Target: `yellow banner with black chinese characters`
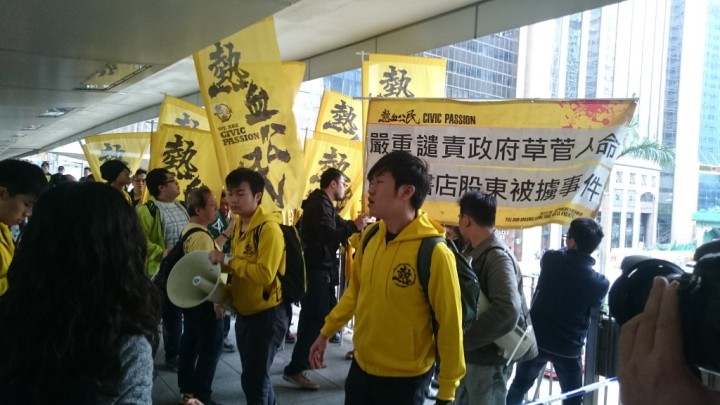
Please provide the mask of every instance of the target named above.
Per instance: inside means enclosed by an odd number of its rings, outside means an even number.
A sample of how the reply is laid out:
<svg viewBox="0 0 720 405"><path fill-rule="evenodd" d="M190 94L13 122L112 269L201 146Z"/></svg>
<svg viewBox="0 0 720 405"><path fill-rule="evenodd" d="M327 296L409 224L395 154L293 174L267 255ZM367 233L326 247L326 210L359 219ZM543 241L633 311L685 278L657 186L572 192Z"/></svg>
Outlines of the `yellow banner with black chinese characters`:
<svg viewBox="0 0 720 405"><path fill-rule="evenodd" d="M161 107L159 117L159 124L163 124L181 126L203 130L210 131L210 128L206 112L203 108L194 104L178 98L166 95Z"/></svg>
<svg viewBox="0 0 720 405"><path fill-rule="evenodd" d="M182 126L160 124L156 133L153 134L151 148L149 169L164 168L172 173L178 182L181 193L179 200L186 201L189 194L193 189L197 189L204 185L210 188L219 201L224 183L217 164L215 151L211 132Z"/></svg>
<svg viewBox="0 0 720 405"><path fill-rule="evenodd" d="M337 92L331 91L324 91L316 123L315 132L319 132L357 141L362 140L362 120L361 116L362 106L361 101Z"/></svg>
<svg viewBox="0 0 720 405"><path fill-rule="evenodd" d="M315 132L312 138L306 139L305 154L305 162L306 172L309 176L305 190L305 196L315 189L320 188L320 178L323 172L330 168L335 168L344 173L349 180L349 185L344 199L338 203L338 211L343 218L350 219L355 218L360 210L363 185L363 173L362 160L363 148L360 142L350 140Z"/></svg>
<svg viewBox="0 0 720 405"><path fill-rule="evenodd" d="M282 70L287 88L287 92L292 98L294 104L294 100L299 91L303 81L305 73L306 65L304 62L296 61L291 61L287 62L282 62Z"/></svg>
<svg viewBox="0 0 720 405"><path fill-rule="evenodd" d="M261 174L266 179L266 187L262 204L265 208L275 211L298 208L302 195L305 177L303 160L292 109L295 94L288 94L292 84L287 84L280 60L273 19L269 17L194 54L194 58L200 89L208 114L223 179L230 170L240 167L250 168Z"/></svg>
<svg viewBox="0 0 720 405"><path fill-rule="evenodd" d="M80 143L87 161L97 182L102 180L99 168L105 161L116 159L122 160L130 169L133 174L139 168L144 154L147 150L150 144L150 132L139 132L137 133L115 133L90 136L83 139Z"/></svg>
<svg viewBox="0 0 720 405"><path fill-rule="evenodd" d="M597 211L613 165L619 154L637 101L626 99L602 100L526 100L491 102L464 102L449 100L374 99L370 102L366 143L366 172L382 156L392 151L405 150L428 161L432 182L424 207L435 219L449 223L457 223L459 209L457 201L467 191L478 190L495 195L498 205L496 224L498 228L521 228L553 223L568 225L573 218L592 215Z"/></svg>
<svg viewBox="0 0 720 405"><path fill-rule="evenodd" d="M447 61L443 58L436 58L409 56L381 54L369 54L367 60L362 62L363 122L363 132L367 125L368 97L399 98L446 98L446 71Z"/></svg>

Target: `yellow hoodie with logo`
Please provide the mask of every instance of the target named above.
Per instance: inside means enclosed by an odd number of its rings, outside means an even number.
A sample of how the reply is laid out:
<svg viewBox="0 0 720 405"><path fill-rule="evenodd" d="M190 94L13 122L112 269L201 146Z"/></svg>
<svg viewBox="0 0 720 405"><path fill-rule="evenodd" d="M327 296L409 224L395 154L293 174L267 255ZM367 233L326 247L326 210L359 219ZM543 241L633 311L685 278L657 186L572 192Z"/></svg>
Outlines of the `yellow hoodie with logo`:
<svg viewBox="0 0 720 405"><path fill-rule="evenodd" d="M329 338L355 315L354 336L355 358L362 370L372 375L386 377L409 377L421 375L429 370L435 362L435 345L431 321L430 303L434 310L439 326L437 347L442 360L440 369L438 399L453 400L455 390L465 373L462 327L462 315L459 286L454 256L445 244L438 244L432 254L427 301L417 273L417 258L421 240L433 236L444 236L444 227L430 219L424 211L418 210L416 218L391 241L386 243L387 228L381 220L379 230L369 241L364 251L360 243L356 254L349 286L336 306L326 318L321 333Z"/></svg>
<svg viewBox="0 0 720 405"><path fill-rule="evenodd" d="M279 214L266 212L262 207L258 207L244 231L240 232L244 225L241 218L236 217L236 225L231 244L231 252L234 256L227 264L233 271L231 290L235 309L242 315L251 315L274 307L282 302L281 285L277 274L285 275L285 247L283 235L279 225L282 219ZM256 246L254 237L255 229L264 223L259 238L258 246Z"/></svg>
<svg viewBox="0 0 720 405"><path fill-rule="evenodd" d="M2 295L6 292L8 288L7 273L14 254L15 247L14 245L9 227L5 223L0 223L0 295Z"/></svg>

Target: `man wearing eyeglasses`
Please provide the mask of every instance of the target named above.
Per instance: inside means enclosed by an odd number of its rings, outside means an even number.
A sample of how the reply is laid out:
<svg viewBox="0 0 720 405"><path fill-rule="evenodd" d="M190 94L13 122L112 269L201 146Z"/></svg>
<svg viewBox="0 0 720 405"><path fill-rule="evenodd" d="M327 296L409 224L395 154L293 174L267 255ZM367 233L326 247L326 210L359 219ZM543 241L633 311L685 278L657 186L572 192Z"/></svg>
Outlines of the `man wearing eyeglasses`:
<svg viewBox="0 0 720 405"><path fill-rule="evenodd" d="M325 318L335 304L335 287L338 283L338 266L337 249L354 233L362 231L367 222L367 218L363 213L354 221L341 219L335 207L335 202L343 200L348 185L346 176L337 168L329 168L322 173L320 179L320 188L314 190L302 204L303 212L300 233L304 243L304 256L306 261L308 290L306 295L301 301L301 310L298 323L298 333L290 364L284 370L283 379L301 388L315 390L319 388L318 384L306 376L305 371L310 368L308 359L311 346L320 332Z"/></svg>
<svg viewBox="0 0 720 405"><path fill-rule="evenodd" d="M147 188L151 196L147 202L136 209L147 240L147 254L146 265L148 273L151 277L157 273L161 261L178 241L182 231L189 221L186 209L176 199L181 193L178 182L173 174L165 168L151 170L146 177ZM180 310L165 297L163 308L163 338L165 353L166 367L173 371L177 371L180 340L182 332L182 319Z"/></svg>
<svg viewBox="0 0 720 405"><path fill-rule="evenodd" d="M132 191L130 194L132 200L132 204L135 208L142 203L144 198L147 171L141 168L136 171L136 172L132 179Z"/></svg>

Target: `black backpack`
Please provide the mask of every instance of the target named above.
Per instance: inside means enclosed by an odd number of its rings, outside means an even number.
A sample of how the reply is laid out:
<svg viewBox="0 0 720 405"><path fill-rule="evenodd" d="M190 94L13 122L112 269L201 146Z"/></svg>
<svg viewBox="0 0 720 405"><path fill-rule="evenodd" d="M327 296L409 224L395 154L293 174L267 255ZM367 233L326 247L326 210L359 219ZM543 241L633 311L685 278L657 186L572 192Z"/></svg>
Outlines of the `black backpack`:
<svg viewBox="0 0 720 405"><path fill-rule="evenodd" d="M453 245L448 245L454 256L455 260L460 290L460 296L462 312L462 322L463 332L467 332L470 328L477 316L480 291L480 284L477 276L469 263ZM440 243L447 243L445 239L438 236L425 238L422 240L417 257L418 277L426 297L429 303L428 290L428 286L430 275L431 259L432 253L436 245ZM363 253L369 241L379 230L379 224L375 224L369 229L364 237L362 245ZM431 312L434 330L437 331L438 326L435 317L434 312L431 305Z"/></svg>
<svg viewBox="0 0 720 405"><path fill-rule="evenodd" d="M307 293L307 278L305 261L303 253L303 249L298 229L294 226L279 224L285 244L285 275L277 274L281 282L283 301L295 303L299 302ZM254 231L253 237L256 248L258 248L260 233L265 223L258 226Z"/></svg>
<svg viewBox="0 0 720 405"><path fill-rule="evenodd" d="M154 284L167 296L167 281L171 271L177 262L185 255L184 246L185 241L189 238L189 236L196 232L201 231L205 232L211 239L212 237L209 232L201 228L193 227L180 237L180 238L167 255L161 261L159 269L153 279Z"/></svg>

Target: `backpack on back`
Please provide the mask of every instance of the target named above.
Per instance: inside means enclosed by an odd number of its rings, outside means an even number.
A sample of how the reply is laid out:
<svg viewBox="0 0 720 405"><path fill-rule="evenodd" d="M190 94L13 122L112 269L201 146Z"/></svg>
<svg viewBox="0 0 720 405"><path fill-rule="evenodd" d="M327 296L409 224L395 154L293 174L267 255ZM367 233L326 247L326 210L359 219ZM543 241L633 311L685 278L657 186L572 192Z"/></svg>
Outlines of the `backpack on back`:
<svg viewBox="0 0 720 405"><path fill-rule="evenodd" d="M277 274L281 282L283 301L297 303L307 294L307 278L305 262L302 245L298 229L294 226L279 224L285 244L285 275ZM258 248L260 233L265 223L258 226L254 231L253 237L256 248Z"/></svg>
<svg viewBox="0 0 720 405"><path fill-rule="evenodd" d="M171 271L177 262L185 255L184 244L191 234L200 231L205 232L211 239L212 237L207 231L201 228L193 227L184 234L181 237L166 256L161 261L160 266L158 271L153 278L154 283L167 297L167 281Z"/></svg>
<svg viewBox="0 0 720 405"><path fill-rule="evenodd" d="M477 276L468 262L452 245L448 245L454 256L458 278L460 291L460 297L462 312L462 322L463 332L467 332L476 318L478 311L478 305L480 294L480 284ZM418 277L426 297L429 303L428 286L430 275L431 259L432 253L436 245L440 243L446 243L445 239L438 236L425 238L422 240L417 257ZM379 224L375 224L369 229L363 240L362 247L364 251L371 238L376 234L379 229ZM436 332L438 326L434 312L431 307L433 327Z"/></svg>

